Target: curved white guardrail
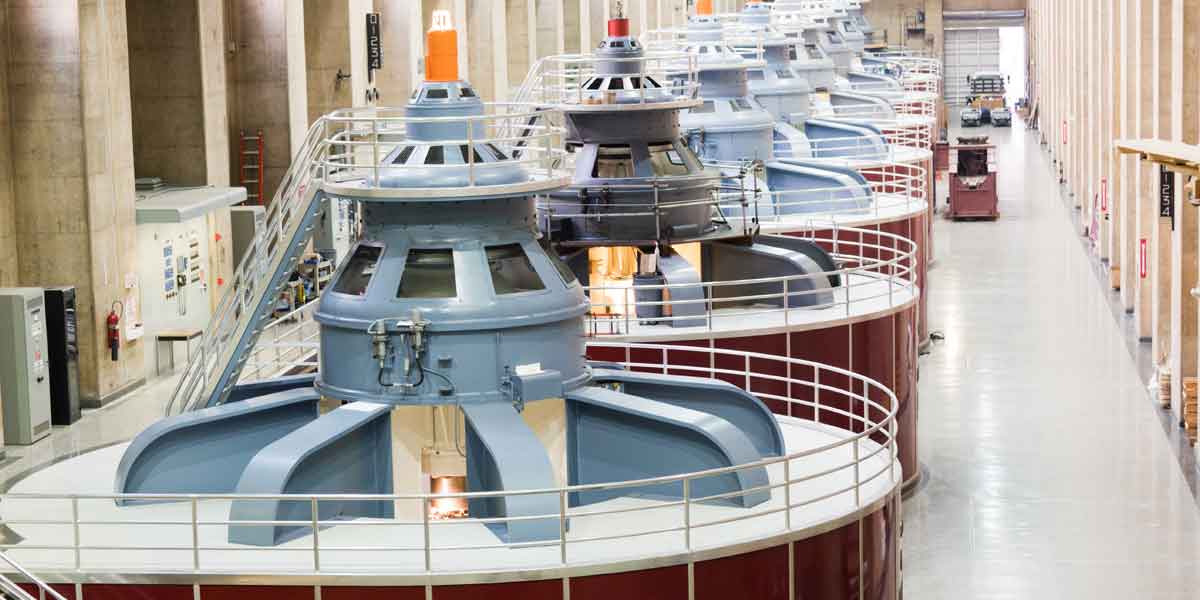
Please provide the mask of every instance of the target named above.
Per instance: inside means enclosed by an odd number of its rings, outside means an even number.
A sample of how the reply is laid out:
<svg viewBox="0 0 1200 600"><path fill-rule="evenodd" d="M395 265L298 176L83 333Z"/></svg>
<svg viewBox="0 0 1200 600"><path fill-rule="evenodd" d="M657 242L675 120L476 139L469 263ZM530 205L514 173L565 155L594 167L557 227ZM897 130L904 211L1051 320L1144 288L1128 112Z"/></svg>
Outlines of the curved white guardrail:
<svg viewBox="0 0 1200 600"><path fill-rule="evenodd" d="M905 118L901 119L871 119L870 124L880 130L887 145L881 148L872 138L861 136L851 136L807 139L805 149L810 149L818 161L832 160L847 164L867 162L908 162L929 160L931 146L931 133L927 123L921 120ZM799 149L793 141L777 139L774 144L777 157L792 155ZM921 150L914 153L912 149Z"/></svg>
<svg viewBox="0 0 1200 600"><path fill-rule="evenodd" d="M838 159L822 159L818 162L855 168L869 183L870 194L860 191L848 192L848 188L840 186L799 190L773 190L760 193L756 213L754 206L743 210L741 190L723 191L720 196L720 205L730 222L736 225L747 219L761 224L774 223L791 223L797 225L797 231L816 229L823 223L848 219L873 220L886 217L910 214L927 207L929 178L928 171L920 162L896 162L880 161L863 165Z"/></svg>
<svg viewBox="0 0 1200 600"><path fill-rule="evenodd" d="M543 57L535 64L518 90L515 101L553 107L566 111L586 110L590 108L619 109L664 108L670 106L685 107L695 105L700 84L696 56L685 52L651 50L640 57L622 58L604 57L588 54L567 54ZM593 79L600 63L621 71L620 75L603 76Z"/></svg>
<svg viewBox="0 0 1200 600"><path fill-rule="evenodd" d="M641 480L529 490L443 494L362 495L352 494L291 495L48 493L11 493L0 496L4 524L23 535L22 541L0 544L0 548L31 568L68 577L117 572L127 574L230 573L311 574L367 573L420 576L563 567L676 556L794 532L819 531L824 525L871 510L896 490L901 480L896 443L897 396L877 381L844 369L803 360L756 353L693 347L593 342L588 350L634 370L723 379L741 387L820 433L808 448L749 464ZM224 543L224 533L231 524L226 506L232 501L294 501L310 504L315 516L324 502L381 500L421 507L419 519L330 519L254 521L255 525L286 525L304 528L303 535L284 545L263 547ZM518 518L558 521L560 534L556 540L508 544L488 535L458 535L462 527L519 520L506 518L438 520L430 517L433 501L553 494L560 499L557 512ZM574 493L677 485L680 498L570 507L568 500ZM771 475L767 486L708 497L692 493L695 481L765 466ZM768 490L772 498L756 507L714 509L710 502ZM337 529L366 529L370 534L354 536L354 543L338 542ZM113 501L143 501L143 506L117 507ZM488 558L487 551L503 551L502 561Z"/></svg>
<svg viewBox="0 0 1200 600"><path fill-rule="evenodd" d="M697 335L744 330L749 327L775 324L784 328L811 320L801 318L816 310L830 319L892 307L899 301L906 302L917 298L916 267L917 245L907 238L874 230L844 227L808 221L807 226L815 230L799 237L816 243L830 253L839 266L836 270L800 275L682 284L589 286L588 290L592 308L588 318L587 334L594 337L662 334L667 333ZM834 290L832 302L818 306L803 306L804 299L820 294L824 290L809 290L811 280L837 277L842 285ZM697 304L703 307L703 314L672 314L668 312ZM702 288L701 300L672 299L672 290L680 297L685 289L690 295ZM725 289L749 288L751 293L725 294ZM692 323L702 319L702 324L673 328L672 322ZM656 316L639 318L639 314ZM646 300L647 296L661 299Z"/></svg>
<svg viewBox="0 0 1200 600"><path fill-rule="evenodd" d="M795 216L772 220L760 218L759 222L774 231L803 232L799 237L816 243L829 251L840 267L835 270L804 275L746 279L690 284L638 286L637 291L655 292L665 296L663 300L638 299L630 282L586 287L592 306L585 329L593 337L672 332L679 334L705 335L744 327L748 319L761 323L775 322L783 328L812 320L803 318L809 310L831 319L889 308L910 301L920 293L916 280L917 244L905 237L871 229L842 226L828 221L829 213L817 216ZM318 370L319 327L312 318L317 302L311 302L269 323L247 360L240 383ZM834 291L834 302L820 307L800 307L796 299L815 293L803 291L806 281L821 277L836 277L843 284ZM686 304L702 304L704 314L687 316L664 315L653 319L658 325L646 326L637 317L639 307L654 312ZM906 188L924 175L905 175L881 171L878 176L887 178L871 184L881 191ZM880 200L912 203L907 212L915 212L925 206L918 197L889 193L876 196ZM702 287L704 300L670 300L671 290L687 288L692 293ZM753 285L753 293L724 296L720 291ZM695 321L702 318L703 325L672 329L671 321ZM779 201L801 203L815 201L782 193ZM891 208L874 208L878 215L889 209L903 215L901 204ZM735 194L730 193L730 202L736 202Z"/></svg>

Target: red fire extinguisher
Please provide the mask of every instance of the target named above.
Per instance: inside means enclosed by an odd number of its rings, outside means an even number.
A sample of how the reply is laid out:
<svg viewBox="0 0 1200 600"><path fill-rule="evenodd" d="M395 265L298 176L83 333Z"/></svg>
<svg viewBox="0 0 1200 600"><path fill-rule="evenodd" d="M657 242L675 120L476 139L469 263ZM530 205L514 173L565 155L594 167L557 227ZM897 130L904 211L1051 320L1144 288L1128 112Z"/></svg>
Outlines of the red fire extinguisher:
<svg viewBox="0 0 1200 600"><path fill-rule="evenodd" d="M123 308L123 304L119 301L115 301L107 316L107 339L111 354L111 361L117 361L120 342L120 335L119 324L120 318L119 313Z"/></svg>

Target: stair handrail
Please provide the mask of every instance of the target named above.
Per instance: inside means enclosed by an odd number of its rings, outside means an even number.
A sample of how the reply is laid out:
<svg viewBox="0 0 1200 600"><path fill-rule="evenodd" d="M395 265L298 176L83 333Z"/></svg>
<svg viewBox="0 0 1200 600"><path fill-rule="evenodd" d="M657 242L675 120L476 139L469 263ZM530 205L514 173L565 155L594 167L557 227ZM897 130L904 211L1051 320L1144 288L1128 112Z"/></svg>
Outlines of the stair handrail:
<svg viewBox="0 0 1200 600"><path fill-rule="evenodd" d="M318 154L326 148L326 121L322 116L312 124L299 151L289 167L268 206L266 224L256 235L251 247L240 260L230 279L230 288L226 290L201 338L199 351L195 353L180 377L165 410L166 415L192 410L208 384L213 372L220 364L220 346L231 315L235 321L244 314L243 300L247 286L256 286L262 269L274 259L276 253L285 251L281 240L273 249L263 247L273 232L283 236L283 231L279 231L282 220L294 218L295 198L303 199L313 182L313 170L320 167L322 161L316 159Z"/></svg>
<svg viewBox="0 0 1200 600"><path fill-rule="evenodd" d="M48 584L20 565L10 557L5 551L0 551L0 558L10 567L17 572L30 583L36 586L43 596L55 600L67 600ZM0 589L7 595L22 600L39 600L27 592L3 573L0 573Z"/></svg>
<svg viewBox="0 0 1200 600"><path fill-rule="evenodd" d="M525 77L513 96L509 101L515 103L522 103L527 101L527 97L531 94L536 82L541 79L543 67L546 57L541 57L530 68Z"/></svg>

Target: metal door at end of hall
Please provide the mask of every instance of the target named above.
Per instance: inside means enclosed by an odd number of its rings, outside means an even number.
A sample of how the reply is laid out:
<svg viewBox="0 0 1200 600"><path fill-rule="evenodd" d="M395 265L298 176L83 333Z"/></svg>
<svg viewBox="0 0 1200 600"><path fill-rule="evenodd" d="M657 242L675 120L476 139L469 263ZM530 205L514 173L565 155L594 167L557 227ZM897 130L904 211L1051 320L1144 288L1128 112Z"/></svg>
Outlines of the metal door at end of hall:
<svg viewBox="0 0 1200 600"><path fill-rule="evenodd" d="M954 106L963 106L969 91L968 76L978 71L989 71L996 72L1000 70L999 60L1000 44L999 28L982 28L947 29L945 41L945 63L944 92L947 105Z"/></svg>

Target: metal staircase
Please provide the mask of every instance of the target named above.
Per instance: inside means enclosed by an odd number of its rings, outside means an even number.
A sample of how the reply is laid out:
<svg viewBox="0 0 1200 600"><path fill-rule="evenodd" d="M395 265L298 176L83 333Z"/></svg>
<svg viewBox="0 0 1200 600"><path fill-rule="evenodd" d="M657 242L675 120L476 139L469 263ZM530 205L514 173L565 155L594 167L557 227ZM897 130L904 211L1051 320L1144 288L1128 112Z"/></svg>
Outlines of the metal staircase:
<svg viewBox="0 0 1200 600"><path fill-rule="evenodd" d="M182 375L166 408L167 415L219 404L228 396L263 326L271 317L273 305L314 231L313 223L320 211L324 194L321 189L329 149L326 118L320 118L313 124L267 209L266 225L236 268L227 290L202 337L199 351L194 353Z"/></svg>

